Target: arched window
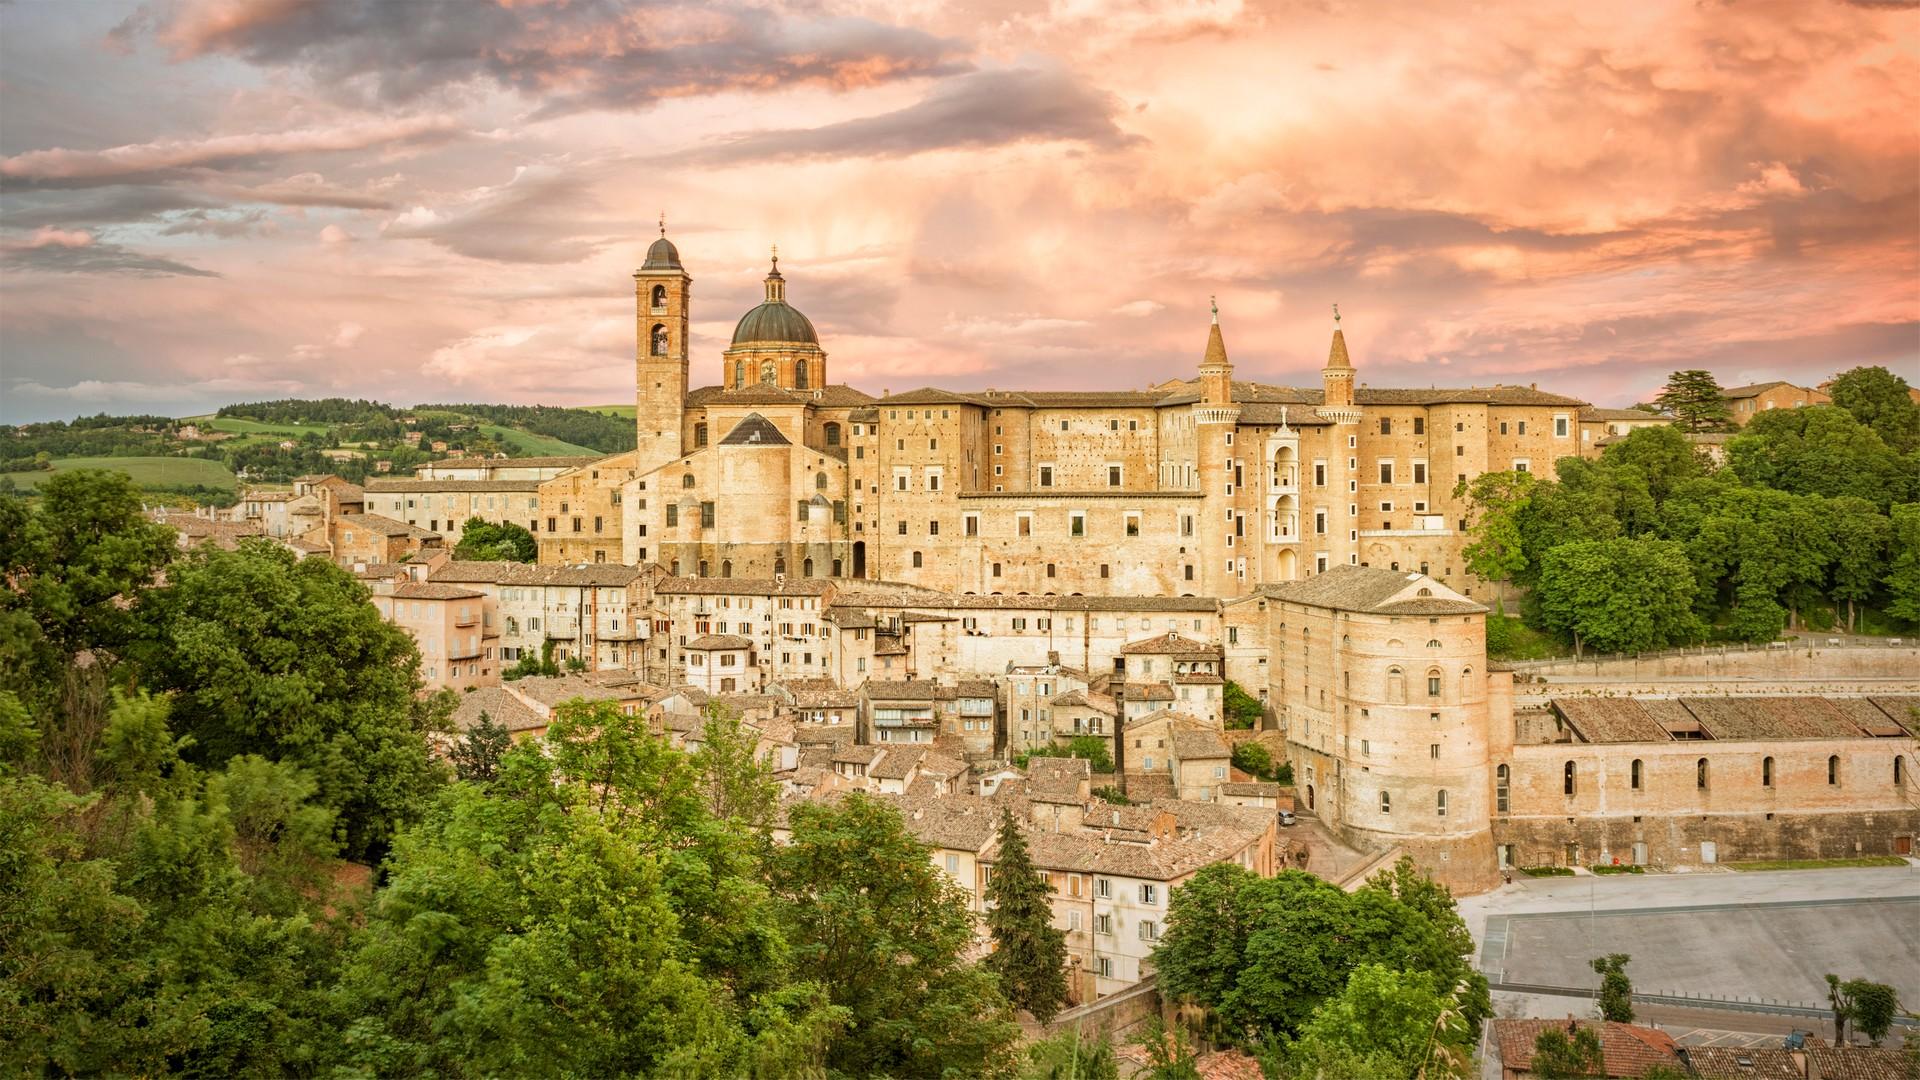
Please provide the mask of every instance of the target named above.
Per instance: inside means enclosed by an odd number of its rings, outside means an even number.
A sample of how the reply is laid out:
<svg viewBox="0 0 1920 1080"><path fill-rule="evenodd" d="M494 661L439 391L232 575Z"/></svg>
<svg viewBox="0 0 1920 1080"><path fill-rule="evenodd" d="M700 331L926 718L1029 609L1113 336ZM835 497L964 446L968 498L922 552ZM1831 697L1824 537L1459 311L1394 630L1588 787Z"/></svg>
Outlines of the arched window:
<svg viewBox="0 0 1920 1080"><path fill-rule="evenodd" d="M1427 673L1427 690L1429 697L1437 698L1441 696L1442 690L1442 677L1438 668L1432 668Z"/></svg>
<svg viewBox="0 0 1920 1080"><path fill-rule="evenodd" d="M1769 756L1762 759L1762 786L1767 787L1772 787L1774 782L1774 758Z"/></svg>
<svg viewBox="0 0 1920 1080"><path fill-rule="evenodd" d="M1904 786L1904 760L1902 756L1896 755L1893 760L1893 781L1895 786Z"/></svg>
<svg viewBox="0 0 1920 1080"><path fill-rule="evenodd" d="M1052 563L1045 564L1045 577L1052 578L1056 577L1056 564Z"/></svg>
<svg viewBox="0 0 1920 1080"><path fill-rule="evenodd" d="M1642 759L1635 759L1631 762L1630 773L1630 785L1633 790L1641 790L1643 786L1644 767Z"/></svg>
<svg viewBox="0 0 1920 1080"><path fill-rule="evenodd" d="M681 481L683 489L691 489L695 487L696 483L694 475L690 473L684 473Z"/></svg>
<svg viewBox="0 0 1920 1080"><path fill-rule="evenodd" d="M1447 816L1447 809L1448 793L1444 788L1437 792L1436 801L1436 815L1441 817Z"/></svg>
<svg viewBox="0 0 1920 1080"><path fill-rule="evenodd" d="M1426 647L1432 649L1437 649L1442 647L1441 642L1437 639L1431 639L1427 642Z"/></svg>
<svg viewBox="0 0 1920 1080"><path fill-rule="evenodd" d="M709 564L707 560L699 560L698 565L697 577L705 577L709 576Z"/></svg>
<svg viewBox="0 0 1920 1080"><path fill-rule="evenodd" d="M808 388L808 368L807 363L804 359L795 361L794 380L793 384L795 388L803 389Z"/></svg>
<svg viewBox="0 0 1920 1080"><path fill-rule="evenodd" d="M775 366L771 359L762 362L761 368L760 381L763 383L772 383L776 381Z"/></svg>
<svg viewBox="0 0 1920 1080"><path fill-rule="evenodd" d="M1391 803L1390 792L1383 790L1380 794L1380 810L1383 815L1391 814Z"/></svg>
<svg viewBox="0 0 1920 1080"><path fill-rule="evenodd" d="M1496 812L1504 814L1509 812L1510 800L1510 767L1503 763L1496 768Z"/></svg>
<svg viewBox="0 0 1920 1080"><path fill-rule="evenodd" d="M735 389L743 386L745 381L745 366L743 360L736 360L734 364L734 374L733 381Z"/></svg>
<svg viewBox="0 0 1920 1080"><path fill-rule="evenodd" d="M1418 590L1416 595L1420 597L1428 597L1432 596L1432 589L1425 587L1423 587ZM1424 564L1423 565L1423 573L1424 571Z"/></svg>
<svg viewBox="0 0 1920 1080"><path fill-rule="evenodd" d="M681 570L681 562L677 559L673 559L670 564L670 574L673 576L680 576Z"/></svg>
<svg viewBox="0 0 1920 1080"><path fill-rule="evenodd" d="M786 562L783 556L776 558L774 564L774 572L776 576L784 576L786 572Z"/></svg>
<svg viewBox="0 0 1920 1080"><path fill-rule="evenodd" d="M826 445L831 446L838 446L841 442L841 426L837 423L830 422L825 424L823 429Z"/></svg>
<svg viewBox="0 0 1920 1080"><path fill-rule="evenodd" d="M1565 796L1572 797L1576 791L1576 764L1570 760L1564 763L1563 774L1563 792Z"/></svg>
<svg viewBox="0 0 1920 1080"><path fill-rule="evenodd" d="M1406 692L1405 677L1402 669L1396 666L1388 669L1388 697L1389 703L1404 704L1406 700Z"/></svg>
<svg viewBox="0 0 1920 1080"><path fill-rule="evenodd" d="M694 430L694 445L697 447L705 447L708 443L708 425L704 422L696 423Z"/></svg>
<svg viewBox="0 0 1920 1080"><path fill-rule="evenodd" d="M655 324L651 331L651 354L655 356L668 356L668 334L667 327L663 324Z"/></svg>
<svg viewBox="0 0 1920 1080"><path fill-rule="evenodd" d="M808 558L803 561L803 576L811 578L814 573L814 563L812 559Z"/></svg>
<svg viewBox="0 0 1920 1080"><path fill-rule="evenodd" d="M667 302L667 291L664 285L656 284L651 291L651 307L656 311L661 311L665 309Z"/></svg>
<svg viewBox="0 0 1920 1080"><path fill-rule="evenodd" d="M1696 761L1696 785L1698 790L1704 790L1708 788L1709 772L1708 759L1701 757Z"/></svg>
<svg viewBox="0 0 1920 1080"><path fill-rule="evenodd" d="M923 567L923 553L920 551L913 551L911 554L911 564L913 568L919 568Z"/></svg>
<svg viewBox="0 0 1920 1080"><path fill-rule="evenodd" d="M826 490L828 485L828 480L827 476L824 472L816 473L815 480L815 484L816 490Z"/></svg>
<svg viewBox="0 0 1920 1080"><path fill-rule="evenodd" d="M723 560L721 564L721 572L720 576L723 578L731 578L732 574L732 564L730 560Z"/></svg>
<svg viewBox="0 0 1920 1080"><path fill-rule="evenodd" d="M1838 786L1840 758L1836 755L1831 755L1827 760L1827 783L1832 786Z"/></svg>

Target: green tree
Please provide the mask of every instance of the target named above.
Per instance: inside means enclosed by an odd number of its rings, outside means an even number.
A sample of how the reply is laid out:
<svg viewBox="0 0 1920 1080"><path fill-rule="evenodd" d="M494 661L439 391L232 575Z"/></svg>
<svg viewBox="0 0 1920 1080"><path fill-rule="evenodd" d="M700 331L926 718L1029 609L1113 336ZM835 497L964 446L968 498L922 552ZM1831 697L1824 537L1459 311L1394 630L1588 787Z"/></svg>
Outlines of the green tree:
<svg viewBox="0 0 1920 1080"><path fill-rule="evenodd" d="M492 781L496 777L500 761L512 744L511 735L504 726L494 721L486 711L482 710L474 726L462 735L449 749L448 756L458 778L465 781L485 783Z"/></svg>
<svg viewBox="0 0 1920 1080"><path fill-rule="evenodd" d="M1912 399L1907 381L1879 366L1854 368L1837 376L1829 388L1833 403L1847 411L1859 422L1871 428L1890 446L1903 454L1920 448L1920 408Z"/></svg>
<svg viewBox="0 0 1920 1080"><path fill-rule="evenodd" d="M1845 991L1851 1005L1851 1019L1855 1027L1877 1047L1886 1036L1895 1018L1901 1013L1897 992L1892 986L1863 979L1853 979L1845 982Z"/></svg>
<svg viewBox="0 0 1920 1080"><path fill-rule="evenodd" d="M1834 1019L1834 1045L1846 1045L1846 1027L1853 1020L1854 1010L1849 983L1828 972L1824 977L1828 989L1830 1006Z"/></svg>
<svg viewBox="0 0 1920 1080"><path fill-rule="evenodd" d="M346 852L352 858L376 858L399 825L416 817L443 776L427 753L426 734L445 727L452 701L444 697L419 698L418 654L409 635L384 620L349 573L321 559L299 559L278 544L252 540L231 551L205 546L173 563L165 586L151 591L142 606L149 633L133 654L146 685L175 693L174 723L192 741L188 760L211 769L246 753L294 762L319 780L321 802L338 810Z"/></svg>
<svg viewBox="0 0 1920 1080"><path fill-rule="evenodd" d="M1514 579L1528 568L1521 522L1529 506L1534 477L1529 472L1490 472L1456 486L1454 497L1468 502L1468 525L1465 532L1472 539L1463 550L1468 571L1495 584L1497 604L1501 597L1500 583Z"/></svg>
<svg viewBox="0 0 1920 1080"><path fill-rule="evenodd" d="M1602 977L1597 1004L1604 1020L1630 1024L1634 1018L1631 982L1624 970L1631 958L1628 954L1615 953L1590 960L1591 968Z"/></svg>
<svg viewBox="0 0 1920 1080"><path fill-rule="evenodd" d="M1891 534L1890 550L1892 554L1883 583L1889 596L1888 615L1909 623L1920 623L1920 503L1895 504L1890 512Z"/></svg>
<svg viewBox="0 0 1920 1080"><path fill-rule="evenodd" d="M500 560L527 563L536 562L538 555L537 540L526 528L510 522L492 523L476 517L470 517L461 528L461 538L452 553L454 558L464 560Z"/></svg>
<svg viewBox="0 0 1920 1080"><path fill-rule="evenodd" d="M1231 759L1233 767L1263 780L1272 780L1274 776L1274 768L1270 752L1263 744L1247 740L1234 746Z"/></svg>
<svg viewBox="0 0 1920 1080"><path fill-rule="evenodd" d="M1018 1080L1119 1080L1118 1065L1111 1042L1102 1034L1084 1035L1078 1025L1028 1043L1022 1049L1023 1058L1015 1074Z"/></svg>
<svg viewBox="0 0 1920 1080"><path fill-rule="evenodd" d="M1114 771L1108 739L1101 736L1081 735L1072 737L1065 746L1042 746L1029 751L1016 759L1016 764L1024 768L1029 760L1036 757L1069 757L1087 760L1091 771L1105 773Z"/></svg>
<svg viewBox="0 0 1920 1080"><path fill-rule="evenodd" d="M1025 837L1008 809L1003 808L993 875L986 888L986 899L992 904L985 917L994 946L983 962L996 977L1005 996L1015 1007L1025 1009L1042 1024L1049 1023L1067 998L1065 932L1053 926L1050 887L1032 864Z"/></svg>
<svg viewBox="0 0 1920 1080"><path fill-rule="evenodd" d="M76 657L85 651L99 668L111 667L138 634L137 603L175 553L174 531L146 520L139 498L125 474L77 469L56 474L40 486L37 510L15 496L0 496L0 580L9 584L0 590L0 689L11 690L33 707L71 709L59 700Z"/></svg>
<svg viewBox="0 0 1920 1080"><path fill-rule="evenodd" d="M1827 501L1828 521L1836 552L1832 566L1829 593L1838 604L1845 604L1847 629L1856 627L1857 607L1873 597L1889 567L1888 554L1893 538L1892 521L1865 499L1842 497Z"/></svg>
<svg viewBox="0 0 1920 1080"><path fill-rule="evenodd" d="M1544 1080L1571 1080L1604 1075L1605 1066L1601 1040L1595 1028L1588 1023L1564 1029L1557 1026L1544 1029L1535 1039L1530 1073Z"/></svg>
<svg viewBox="0 0 1920 1080"><path fill-rule="evenodd" d="M1727 446L1729 466L1742 482L1799 495L1848 496L1864 499L1882 508L1915 497L1916 460L1904 456L1844 410L1830 405L1804 408L1772 410L1758 414Z"/></svg>
<svg viewBox="0 0 1920 1080"><path fill-rule="evenodd" d="M1433 986L1455 988L1472 1039L1491 1010L1485 979L1471 968L1472 942L1446 891L1409 862L1377 876L1352 894L1297 870L1264 879L1232 863L1205 867L1171 896L1166 931L1153 955L1162 990L1172 1000L1205 1006L1226 1041L1250 1042L1297 1033L1323 1001L1340 993L1354 967L1371 962L1433 977Z"/></svg>
<svg viewBox="0 0 1920 1080"><path fill-rule="evenodd" d="M1397 971L1375 962L1354 968L1343 991L1321 1004L1296 1038L1286 1043L1286 1075L1297 1080L1322 1080L1329 1077L1467 1077L1475 1056L1468 1023L1452 995L1437 991L1429 973Z"/></svg>
<svg viewBox="0 0 1920 1080"><path fill-rule="evenodd" d="M1137 1075L1152 1080L1201 1080L1197 1065L1198 1055L1184 1026L1177 1023L1169 1027L1157 1013L1150 1016L1130 1042L1143 1050L1147 1058L1147 1068Z"/></svg>
<svg viewBox="0 0 1920 1080"><path fill-rule="evenodd" d="M1564 543L1545 552L1535 592L1544 626L1571 636L1577 655L1588 646L1604 652L1628 652L1659 648L1696 638L1701 630L1693 611L1695 576L1684 547L1673 541L1619 538L1608 540Z"/></svg>
<svg viewBox="0 0 1920 1080"><path fill-rule="evenodd" d="M1264 714L1264 708L1259 700L1232 680L1226 680L1223 691L1223 709L1225 716L1225 727L1232 729L1251 729L1259 727Z"/></svg>
<svg viewBox="0 0 1920 1080"><path fill-rule="evenodd" d="M764 835L771 825L779 803L779 784L773 778L771 765L758 754L758 732L744 725L737 714L719 702L711 702L706 706L699 747L691 759L709 810L719 820L736 822L757 836Z"/></svg>
<svg viewBox="0 0 1920 1080"><path fill-rule="evenodd" d="M827 1067L846 1074L965 1075L999 1071L1009 1062L1018 1030L1006 1000L990 972L962 958L972 942L973 922L963 895L932 863L928 849L908 834L893 808L857 792L834 805L799 804L790 813L791 840L770 854L770 878L785 915L798 966L826 987L834 1005L847 1011L848 1025L826 1051Z"/></svg>
<svg viewBox="0 0 1920 1080"><path fill-rule="evenodd" d="M1682 429L1691 433L1725 431L1731 427L1731 415L1720 387L1709 370L1689 369L1671 373L1665 386L1654 401L1661 409L1674 415Z"/></svg>

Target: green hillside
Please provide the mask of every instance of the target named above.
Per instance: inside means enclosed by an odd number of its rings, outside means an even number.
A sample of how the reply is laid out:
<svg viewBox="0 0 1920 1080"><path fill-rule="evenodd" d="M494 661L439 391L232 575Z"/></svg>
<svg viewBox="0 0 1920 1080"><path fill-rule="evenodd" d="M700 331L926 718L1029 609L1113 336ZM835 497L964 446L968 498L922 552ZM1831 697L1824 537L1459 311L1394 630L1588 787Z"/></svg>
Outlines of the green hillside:
<svg viewBox="0 0 1920 1080"><path fill-rule="evenodd" d="M125 473L138 486L149 488L166 488L200 486L232 491L236 489L236 478L232 472L216 461L196 458L147 456L143 457L80 457L53 459L53 470L2 473L23 490L31 490L56 472L80 469L105 469Z"/></svg>
<svg viewBox="0 0 1920 1080"><path fill-rule="evenodd" d="M477 430L510 446L518 456L568 456L577 455L602 456L600 451L551 437L496 424L478 424Z"/></svg>
<svg viewBox="0 0 1920 1080"><path fill-rule="evenodd" d="M605 415L629 418L634 418L636 411L636 404L613 404L584 407L585 411L589 411Z"/></svg>

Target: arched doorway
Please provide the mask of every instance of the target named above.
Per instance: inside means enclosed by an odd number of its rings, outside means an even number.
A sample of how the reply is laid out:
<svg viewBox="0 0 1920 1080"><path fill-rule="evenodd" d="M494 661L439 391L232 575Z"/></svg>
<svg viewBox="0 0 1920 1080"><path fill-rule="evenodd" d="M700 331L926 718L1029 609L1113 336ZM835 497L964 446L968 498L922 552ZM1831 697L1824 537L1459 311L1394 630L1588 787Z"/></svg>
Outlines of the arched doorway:
<svg viewBox="0 0 1920 1080"><path fill-rule="evenodd" d="M1310 812L1315 809L1315 790L1312 784L1306 785L1306 796L1307 808Z"/></svg>
<svg viewBox="0 0 1920 1080"><path fill-rule="evenodd" d="M852 554L852 576L857 579L865 578L866 556L866 546L864 541L857 541L853 543Z"/></svg>

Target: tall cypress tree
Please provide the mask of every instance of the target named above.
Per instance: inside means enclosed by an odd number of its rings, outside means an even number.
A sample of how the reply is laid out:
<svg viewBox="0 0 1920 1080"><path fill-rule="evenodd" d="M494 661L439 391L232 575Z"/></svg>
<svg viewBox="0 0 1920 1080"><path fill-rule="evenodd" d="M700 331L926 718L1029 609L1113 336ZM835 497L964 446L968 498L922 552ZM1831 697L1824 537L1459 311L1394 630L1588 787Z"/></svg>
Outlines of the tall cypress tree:
<svg viewBox="0 0 1920 1080"><path fill-rule="evenodd" d="M1048 884L1036 872L1024 838L1011 813L1004 808L998 841L998 856L986 894L992 905L986 919L996 948L983 963L997 977L1007 998L1045 1024L1058 1012L1066 997L1064 932L1052 925Z"/></svg>
<svg viewBox="0 0 1920 1080"><path fill-rule="evenodd" d="M1658 405L1676 416L1681 427L1688 432L1714 432L1730 430L1732 426L1730 410L1721 394L1721 389L1710 371L1699 369L1672 372L1665 387L1655 400Z"/></svg>

